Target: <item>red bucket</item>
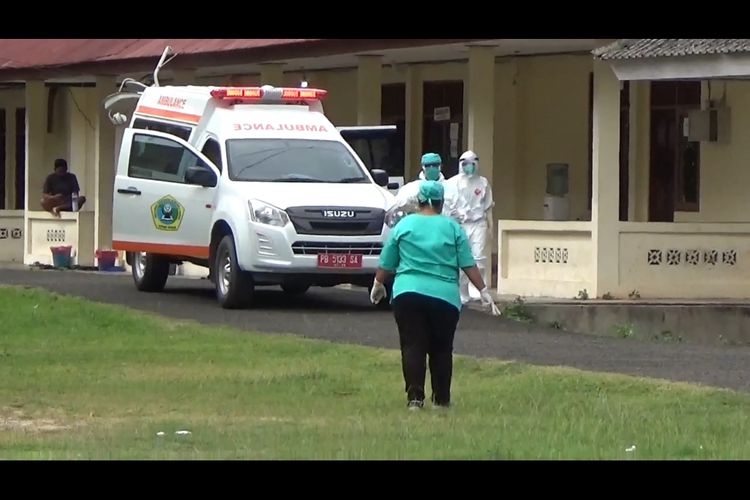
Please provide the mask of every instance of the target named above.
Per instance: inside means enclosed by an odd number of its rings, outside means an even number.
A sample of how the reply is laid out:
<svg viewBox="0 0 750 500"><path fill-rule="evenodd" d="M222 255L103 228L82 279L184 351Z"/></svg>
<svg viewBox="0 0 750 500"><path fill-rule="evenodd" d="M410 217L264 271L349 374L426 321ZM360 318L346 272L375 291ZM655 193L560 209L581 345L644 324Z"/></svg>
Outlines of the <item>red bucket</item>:
<svg viewBox="0 0 750 500"><path fill-rule="evenodd" d="M113 250L96 250L96 256L99 270L104 271L108 270L114 267L118 256L118 252Z"/></svg>
<svg viewBox="0 0 750 500"><path fill-rule="evenodd" d="M71 268L71 256L72 246L56 246L50 248L53 258L53 266L56 268Z"/></svg>

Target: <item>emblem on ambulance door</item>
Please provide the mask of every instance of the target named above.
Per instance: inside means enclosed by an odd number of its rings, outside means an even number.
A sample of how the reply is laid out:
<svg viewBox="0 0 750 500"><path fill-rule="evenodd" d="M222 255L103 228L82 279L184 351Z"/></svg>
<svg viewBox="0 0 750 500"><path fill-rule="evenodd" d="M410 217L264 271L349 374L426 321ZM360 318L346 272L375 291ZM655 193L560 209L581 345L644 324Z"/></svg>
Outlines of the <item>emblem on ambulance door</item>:
<svg viewBox="0 0 750 500"><path fill-rule="evenodd" d="M151 213L154 224L157 230L166 231L177 231L181 224L184 214L184 207L173 197L168 195L161 198L151 205Z"/></svg>

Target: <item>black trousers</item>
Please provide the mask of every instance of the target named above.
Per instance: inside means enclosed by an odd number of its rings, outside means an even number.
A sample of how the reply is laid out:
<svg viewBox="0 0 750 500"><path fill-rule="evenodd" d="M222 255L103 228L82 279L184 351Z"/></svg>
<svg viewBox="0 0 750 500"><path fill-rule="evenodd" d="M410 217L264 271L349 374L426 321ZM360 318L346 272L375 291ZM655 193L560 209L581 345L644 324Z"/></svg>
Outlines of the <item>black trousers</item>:
<svg viewBox="0 0 750 500"><path fill-rule="evenodd" d="M392 305L399 332L403 373L408 401L416 400L423 401L425 396L426 359L429 355L429 362L432 390L432 399L435 404L446 406L450 404L450 393L452 374L452 358L454 337L459 318L459 310L448 302L416 293L404 293L395 298Z"/></svg>

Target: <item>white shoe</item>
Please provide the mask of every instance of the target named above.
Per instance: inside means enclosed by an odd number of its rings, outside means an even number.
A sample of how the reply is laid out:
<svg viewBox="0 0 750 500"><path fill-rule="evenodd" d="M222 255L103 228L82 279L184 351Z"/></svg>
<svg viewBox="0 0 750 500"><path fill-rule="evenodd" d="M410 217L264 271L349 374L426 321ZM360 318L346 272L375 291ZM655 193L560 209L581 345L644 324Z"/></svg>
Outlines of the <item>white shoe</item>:
<svg viewBox="0 0 750 500"><path fill-rule="evenodd" d="M409 401L407 406L410 411L417 411L422 409L424 405L424 401L418 400L411 400L413 401Z"/></svg>

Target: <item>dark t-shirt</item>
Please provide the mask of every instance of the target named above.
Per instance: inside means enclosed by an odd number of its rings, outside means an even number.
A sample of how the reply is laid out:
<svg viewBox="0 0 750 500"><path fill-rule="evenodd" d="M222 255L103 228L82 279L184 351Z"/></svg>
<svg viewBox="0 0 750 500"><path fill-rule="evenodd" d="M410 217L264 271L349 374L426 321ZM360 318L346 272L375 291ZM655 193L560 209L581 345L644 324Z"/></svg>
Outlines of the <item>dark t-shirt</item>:
<svg viewBox="0 0 750 500"><path fill-rule="evenodd" d="M49 175L46 179L44 184L43 193L54 195L60 194L64 195L70 201L73 192L79 192L80 188L78 183L77 178L74 174L68 172L62 175L59 175L55 173Z"/></svg>

